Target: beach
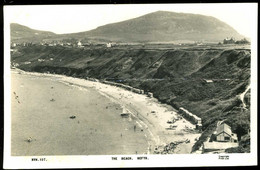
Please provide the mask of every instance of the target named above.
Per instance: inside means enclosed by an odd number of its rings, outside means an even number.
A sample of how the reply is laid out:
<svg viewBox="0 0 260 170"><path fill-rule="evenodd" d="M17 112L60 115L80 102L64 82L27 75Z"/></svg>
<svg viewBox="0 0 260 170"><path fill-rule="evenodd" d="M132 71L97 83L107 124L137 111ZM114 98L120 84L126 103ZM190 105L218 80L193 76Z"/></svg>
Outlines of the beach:
<svg viewBox="0 0 260 170"><path fill-rule="evenodd" d="M12 70L12 86L11 117L12 124L11 149L12 156L47 155L110 155L133 154L153 154L155 149L159 146L163 146L172 142L185 141L189 140L189 142L182 142L174 149L173 153L190 153L196 138L201 135L197 132L192 130L196 126L183 119L179 120L174 123L177 129L173 130L166 129L171 125L166 122L178 116L177 111L170 106L159 102L154 98L150 98L143 94L137 94L127 90L98 82L91 81L59 75L44 74L38 73L30 73L17 70ZM119 116L125 108L131 115L126 118Z"/></svg>

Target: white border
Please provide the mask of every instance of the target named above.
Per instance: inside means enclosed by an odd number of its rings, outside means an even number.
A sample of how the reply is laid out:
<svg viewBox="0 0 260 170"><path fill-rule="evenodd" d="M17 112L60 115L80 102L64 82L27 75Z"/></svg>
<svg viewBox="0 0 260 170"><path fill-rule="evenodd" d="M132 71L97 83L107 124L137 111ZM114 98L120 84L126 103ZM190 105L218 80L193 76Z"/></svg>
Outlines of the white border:
<svg viewBox="0 0 260 170"><path fill-rule="evenodd" d="M30 157L32 156L19 157L11 156L11 121L10 84L10 30L9 26L10 22L10 18L8 10L12 6L4 6L4 167L6 169L17 169L54 168L92 168L125 167L180 167L213 166L234 166L257 165L257 25L258 8L257 3L244 3L240 5L249 5L252 11L247 11L253 14L254 18L249 18L252 20L251 53L251 153L247 154L220 154L221 155L229 155L229 160L219 160L219 154L207 154L201 155L192 154L158 155L143 155L148 157L149 160L137 160L137 155L123 155L124 157L131 156L134 160L120 160L121 156L120 155L96 156L36 156ZM46 158L48 161L36 162L31 161L31 158ZM118 157L117 161L111 159L113 157ZM191 5L197 5L196 3Z"/></svg>

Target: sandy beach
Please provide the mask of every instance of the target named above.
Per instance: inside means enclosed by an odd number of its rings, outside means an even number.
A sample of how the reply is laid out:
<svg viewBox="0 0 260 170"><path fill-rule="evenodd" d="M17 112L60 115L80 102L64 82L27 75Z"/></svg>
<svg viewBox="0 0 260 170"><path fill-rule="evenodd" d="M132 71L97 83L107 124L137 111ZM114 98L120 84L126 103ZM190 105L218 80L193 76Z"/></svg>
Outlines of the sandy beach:
<svg viewBox="0 0 260 170"><path fill-rule="evenodd" d="M56 75L35 73L31 73L15 70L12 74L12 155L97 155L130 154L153 154L155 149L161 146L174 142L189 140L187 143L182 142L174 149L173 153L190 153L196 138L201 135L197 132L192 130L196 126L182 118L175 122L176 130L171 130L167 129L170 125L167 121L178 116L177 111L170 106L159 102L154 98L150 98L143 94L137 94L118 87L71 77ZM128 118L123 118L119 115L125 108L132 115ZM27 141L30 137L30 142Z"/></svg>

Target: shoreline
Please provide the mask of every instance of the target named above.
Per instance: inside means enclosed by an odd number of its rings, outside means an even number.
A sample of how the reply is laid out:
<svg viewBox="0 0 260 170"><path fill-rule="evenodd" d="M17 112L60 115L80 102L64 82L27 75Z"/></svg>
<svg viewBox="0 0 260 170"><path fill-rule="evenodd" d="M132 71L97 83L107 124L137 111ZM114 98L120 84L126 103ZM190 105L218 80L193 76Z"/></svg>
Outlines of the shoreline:
<svg viewBox="0 0 260 170"><path fill-rule="evenodd" d="M15 69L16 72L24 74L45 77L49 78L54 81L62 82L69 86L75 86L86 89L93 88L103 96L107 98L113 102L119 104L121 108L126 108L130 112L131 116L138 126L145 132L144 134L147 139L148 143L147 154L154 154L154 150L159 150L173 142L178 143L172 153L176 153L187 154L191 152L191 149L196 139L202 134L191 130L196 127L184 118L173 123L178 127L174 130L166 130L171 125L166 122L174 117L180 116L177 112L172 106L165 104L160 103L157 99L148 97L146 95L140 94L135 93L122 88L106 84L99 82L95 82L88 80L66 76L64 75L50 74L34 72L26 72L19 69ZM190 141L187 143L183 142L185 141Z"/></svg>

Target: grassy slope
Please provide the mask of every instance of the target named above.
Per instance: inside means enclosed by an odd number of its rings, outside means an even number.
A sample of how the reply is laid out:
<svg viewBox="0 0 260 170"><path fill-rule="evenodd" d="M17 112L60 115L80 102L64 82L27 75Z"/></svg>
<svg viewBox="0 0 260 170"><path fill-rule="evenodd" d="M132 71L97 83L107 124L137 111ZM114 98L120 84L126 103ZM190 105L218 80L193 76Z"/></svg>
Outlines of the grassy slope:
<svg viewBox="0 0 260 170"><path fill-rule="evenodd" d="M10 23L11 37L11 41L14 42L18 43L27 42L39 42L43 40L43 39L56 38L58 37L58 35L54 33L47 31L43 31L32 29L28 27L18 24L12 23L11 25Z"/></svg>
<svg viewBox="0 0 260 170"><path fill-rule="evenodd" d="M109 78L120 80L125 84L144 89L144 90L153 92L155 96L161 101L172 105L177 108L181 106L186 108L202 118L203 126L204 131L200 139L194 146L194 150L198 149L204 140L210 135L215 128L217 120L226 119L226 122L231 125L232 130L238 134L239 138L247 134L250 123L250 110L243 109L238 95L244 91L250 80L250 61L251 55L249 50L235 50L211 49L203 50L199 49L173 50L155 50L133 49L107 49L103 48L97 49L77 49L57 47L33 46L31 47L23 47L17 50L19 51L12 54L12 62L21 63L28 61L33 63L26 65L20 65L20 68L30 71L47 72L62 74L79 77L92 77L100 79ZM245 95L245 102L249 105L250 92ZM203 79L214 79L214 83L206 83ZM46 60L43 62L38 62L38 58ZM51 58L55 59L52 61L48 60Z"/></svg>
<svg viewBox="0 0 260 170"><path fill-rule="evenodd" d="M228 25L215 18L201 15L190 14L169 12L165 11L159 11L144 15L140 17L116 23L109 24L101 26L96 29L90 31L66 35L80 38L81 37L97 37L107 39L114 41L133 42L145 42L150 41L154 42L161 41L184 40L196 41L201 40L211 41L216 42L221 41L227 36L232 36L240 40L241 36L235 30Z"/></svg>

